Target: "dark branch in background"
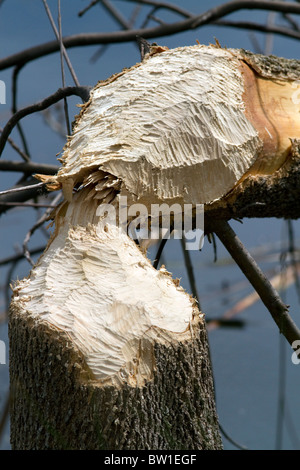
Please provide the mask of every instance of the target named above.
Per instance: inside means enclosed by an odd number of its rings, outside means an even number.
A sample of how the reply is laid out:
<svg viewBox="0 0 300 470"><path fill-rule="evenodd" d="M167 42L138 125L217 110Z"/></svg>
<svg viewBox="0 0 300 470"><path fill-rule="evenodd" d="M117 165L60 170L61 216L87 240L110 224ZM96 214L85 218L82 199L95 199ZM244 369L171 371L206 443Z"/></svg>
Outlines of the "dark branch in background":
<svg viewBox="0 0 300 470"><path fill-rule="evenodd" d="M56 206L61 198L61 194L59 192L53 200L50 206L46 211L27 233L23 242L23 251L24 255L29 263L33 266L34 266L34 262L32 259L30 252L28 248L28 244L31 237L37 229L41 227L49 218L49 216L54 207Z"/></svg>
<svg viewBox="0 0 300 470"><path fill-rule="evenodd" d="M137 42L139 47L141 58L141 60L142 62L146 54L150 52L151 48L151 44L143 38L137 36Z"/></svg>
<svg viewBox="0 0 300 470"><path fill-rule="evenodd" d="M12 115L14 115L17 111L17 100L18 80L19 74L24 65L25 64L20 64L15 67L13 71L12 82ZM27 156L29 161L30 155L28 145L22 128L20 123L18 121L17 127L22 143L24 152Z"/></svg>
<svg viewBox="0 0 300 470"><path fill-rule="evenodd" d="M29 161L30 162L22 162L7 160L0 160L0 171L19 172L29 175L36 173L40 173L48 175L55 175L59 168L59 166L57 165L46 164Z"/></svg>
<svg viewBox="0 0 300 470"><path fill-rule="evenodd" d="M114 19L121 27L124 30L131 30L134 24L137 11L137 9L134 13L131 19L128 22L119 11L107 0L98 0L92 4L98 4L105 8L106 10ZM109 46L109 44L105 44L100 47L93 55L90 62L95 62L107 49ZM138 9L142 5L137 5Z"/></svg>
<svg viewBox="0 0 300 470"><path fill-rule="evenodd" d="M275 2L253 0L234 0L234 1L215 7L200 15L195 15L184 20L152 28L129 30L131 31L119 31L111 33L87 33L69 36L62 39L65 48L102 44L136 41L136 36L140 36L146 39L158 37L163 37L200 27L211 23L231 13L244 9L273 11L277 11L283 13L291 13L300 14L300 5L290 2L273 1ZM59 41L53 41L33 47L12 55L0 60L0 71L16 65L25 64L40 57L59 51L60 46Z"/></svg>
<svg viewBox="0 0 300 470"><path fill-rule="evenodd" d="M17 253L19 254L12 255L6 258L4 258L0 260L0 266L3 266L18 262L23 260L24 258L24 253ZM45 249L45 245L44 245L42 246L41 246L31 250L31 254L33 255L37 255L42 253Z"/></svg>
<svg viewBox="0 0 300 470"><path fill-rule="evenodd" d="M82 100L84 102L88 100L91 87L81 86L79 87L71 87L61 88L51 95L40 102L29 106L18 111L12 116L5 126L1 135L0 140L0 156L1 156L7 140L11 132L16 125L20 120L26 116L45 109L64 98L65 97L74 95L79 96Z"/></svg>
<svg viewBox="0 0 300 470"><path fill-rule="evenodd" d="M160 241L158 249L153 263L153 267L156 269L157 269L159 264L162 253L165 246L167 242L167 239L165 238Z"/></svg>
<svg viewBox="0 0 300 470"><path fill-rule="evenodd" d="M60 26L59 31L57 29L51 13L46 1L47 0L42 0L48 17L56 37L59 42L59 47L61 51L61 53L65 59L74 82L75 86L79 87L80 85L79 81L73 68L71 62L69 58L66 50L64 46L61 41L62 37L61 32L61 24L58 26ZM59 18L60 16L60 7L59 9Z"/></svg>
<svg viewBox="0 0 300 470"><path fill-rule="evenodd" d="M59 33L59 37L58 37L60 45L60 59L61 65L62 85L64 89L66 86L65 74L64 67L64 53L66 57L68 57L66 51L63 45L62 38L61 12L60 4L60 0L58 0L58 11ZM65 117L67 133L69 135L71 135L71 129L69 115L68 105L67 98L65 97L63 98ZM80 84L76 83L76 87Z"/></svg>
<svg viewBox="0 0 300 470"><path fill-rule="evenodd" d="M12 148L22 157L25 162L29 162L30 160L29 156L23 152L15 142L10 138L7 139ZM4 132L3 131L3 128L0 127L0 133Z"/></svg>
<svg viewBox="0 0 300 470"><path fill-rule="evenodd" d="M153 6L156 10L161 9L165 9L169 11L177 13L185 17L189 17L193 16L190 12L170 3L162 2L147 0L127 0L133 3L137 3L141 5L148 6ZM93 0L89 5L78 13L78 16L81 16L88 11L88 10L101 1L103 2L103 0Z"/></svg>
<svg viewBox="0 0 300 470"><path fill-rule="evenodd" d="M6 195L8 194L20 192L28 190L27 189L26 185L25 187L17 187L2 191L0 191L0 196ZM32 183L31 188L40 189L46 185L46 183L42 182L34 184L33 185Z"/></svg>
<svg viewBox="0 0 300 470"><path fill-rule="evenodd" d="M186 269L192 294L193 296L197 301L199 310L201 311L200 299L198 293L197 287L196 284L196 280L194 274L193 266L189 251L186 246L185 238L183 234L182 233L183 237L180 239L184 260Z"/></svg>
<svg viewBox="0 0 300 470"><path fill-rule="evenodd" d="M282 14L282 16L295 30L300 31L300 28L297 22L288 14L284 14L286 13Z"/></svg>
<svg viewBox="0 0 300 470"><path fill-rule="evenodd" d="M5 204L7 203L11 203L24 202L37 197L44 195L49 194L46 188L46 184L40 183L36 184L36 179L32 178L20 187L23 189L17 192L13 190L20 189L18 185L10 191L5 194L0 196L0 214L7 211L10 207Z"/></svg>
<svg viewBox="0 0 300 470"><path fill-rule="evenodd" d="M300 39L300 31L298 30L290 29L286 27L282 26L273 25L273 26L262 25L257 23L253 23L244 21L237 22L231 21L220 20L212 23L217 26L222 26L241 29L245 29L257 31L267 33L272 33L295 39ZM262 53L264 52L260 51Z"/></svg>
<svg viewBox="0 0 300 470"><path fill-rule="evenodd" d="M296 290L298 297L299 303L300 301L300 281L298 273L297 264L297 260L295 256L295 250L296 252L295 246L294 233L292 223L291 219L287 220L288 229L288 233L289 247L288 249L291 261L291 263L293 271Z"/></svg>
<svg viewBox="0 0 300 470"><path fill-rule="evenodd" d="M62 79L62 85L64 89L66 85L65 81L64 64L64 57L66 61L73 79L76 86L79 87L80 85L65 48L62 41L61 13L60 6L60 0L58 0L58 14L59 32L57 29L50 10L46 0L42 0L48 17L55 35L59 42L60 50L60 56ZM63 98L64 104L65 118L66 120L67 134L70 135L71 131L68 113L68 106L66 97Z"/></svg>
<svg viewBox="0 0 300 470"><path fill-rule="evenodd" d="M208 229L216 234L241 270L252 285L269 311L279 330L285 337L292 347L294 340L300 340L300 331L291 318L288 313L288 307L283 303L278 294L252 257L245 248L229 224L224 220L211 220Z"/></svg>

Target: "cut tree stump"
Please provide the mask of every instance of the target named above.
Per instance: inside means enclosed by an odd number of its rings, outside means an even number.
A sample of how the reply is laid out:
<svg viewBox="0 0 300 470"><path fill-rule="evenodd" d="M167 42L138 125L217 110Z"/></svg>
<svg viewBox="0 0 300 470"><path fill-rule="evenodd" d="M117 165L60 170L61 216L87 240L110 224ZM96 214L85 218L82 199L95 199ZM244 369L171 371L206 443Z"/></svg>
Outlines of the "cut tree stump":
<svg viewBox="0 0 300 470"><path fill-rule="evenodd" d="M222 449L216 410L204 317L193 300L163 267L157 271L134 241L109 216L110 211L120 214L121 202L125 197L129 207L139 203L150 215L153 204L178 204L183 212L186 204L204 204L206 216L220 218L273 215L283 217L288 204L282 198L283 192L299 166L300 117L298 99L300 62L256 55L244 51L199 45L171 50L157 46L152 48L141 63L97 84L79 115L60 159L62 165L56 176L36 175L51 190L63 189L64 201L53 213L55 227L47 248L28 277L14 284L9 323L11 384L13 392L11 414L11 440L13 449ZM295 206L287 211L287 216L299 217L299 202L293 200Z"/></svg>

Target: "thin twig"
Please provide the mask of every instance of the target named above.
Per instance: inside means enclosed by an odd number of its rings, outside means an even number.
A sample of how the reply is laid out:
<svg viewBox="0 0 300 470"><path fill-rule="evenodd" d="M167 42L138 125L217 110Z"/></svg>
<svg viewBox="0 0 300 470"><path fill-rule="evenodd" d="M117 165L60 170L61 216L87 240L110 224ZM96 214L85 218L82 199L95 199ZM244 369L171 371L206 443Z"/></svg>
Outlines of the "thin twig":
<svg viewBox="0 0 300 470"><path fill-rule="evenodd" d="M197 289L195 277L192 263L190 255L189 250L186 249L186 245L184 235L183 236L180 241L184 258L186 270L188 275L190 285L192 294L193 296L197 301L199 310L201 310L200 301Z"/></svg>
<svg viewBox="0 0 300 470"><path fill-rule="evenodd" d="M272 53L273 47L274 38L274 34L269 32L270 33L267 33L265 40L264 53L265 55L269 55ZM273 28L271 27L275 26L275 22L277 14L276 12L270 12L268 15L267 21L267 25L265 25L269 28Z"/></svg>
<svg viewBox="0 0 300 470"><path fill-rule="evenodd" d="M167 241L167 238L165 238L161 240L153 263L153 267L156 269L157 269L161 258L162 253Z"/></svg>
<svg viewBox="0 0 300 470"><path fill-rule="evenodd" d="M45 164L31 161L27 162L23 162L7 160L0 160L0 171L19 172L26 174L40 173L50 175L55 175L59 169L59 165Z"/></svg>
<svg viewBox="0 0 300 470"><path fill-rule="evenodd" d="M12 148L22 157L25 162L30 162L30 159L28 155L22 151L16 143L10 138L7 139ZM4 132L3 131L3 129L1 126L0 128L0 133Z"/></svg>
<svg viewBox="0 0 300 470"><path fill-rule="evenodd" d="M299 25L289 14L285 13L283 13L282 16L295 30L299 31L300 29Z"/></svg>
<svg viewBox="0 0 300 470"><path fill-rule="evenodd" d="M12 82L12 115L14 115L17 111L17 100L18 80L19 74L24 65L25 64L20 64L15 67L13 71ZM30 159L30 155L28 146L24 132L20 123L18 123L17 126L18 131L23 145L24 152L27 156L29 160Z"/></svg>
<svg viewBox="0 0 300 470"><path fill-rule="evenodd" d="M20 207L24 207L41 208L48 208L53 207L49 204L35 203L14 202L1 202L1 206L5 206Z"/></svg>
<svg viewBox="0 0 300 470"><path fill-rule="evenodd" d="M100 0L100 1L102 5L117 22L118 24L122 26L123 29L127 30L131 29L132 24L131 26L130 24L124 17L109 1L110 0Z"/></svg>
<svg viewBox="0 0 300 470"><path fill-rule="evenodd" d="M0 266L3 266L8 265L12 263L22 261L24 258L24 253L20 253L4 258L0 259ZM45 249L45 245L41 246L31 250L31 255L34 255L42 253Z"/></svg>
<svg viewBox="0 0 300 470"><path fill-rule="evenodd" d="M295 285L299 303L300 301L300 279L298 273L297 265L297 261L295 257L295 249L294 232L292 222L289 218L287 221L288 231L289 245L288 249L291 261L291 266L292 266L295 284Z"/></svg>
<svg viewBox="0 0 300 470"><path fill-rule="evenodd" d="M23 242L23 252L25 257L29 263L33 266L34 266L34 262L31 257L30 252L28 248L28 244L32 235L33 235L36 230L48 220L49 216L50 213L53 209L58 203L61 198L61 194L58 194L52 201L50 206L46 211L27 233Z"/></svg>
<svg viewBox="0 0 300 470"><path fill-rule="evenodd" d="M223 26L233 28L253 30L255 31L267 33L272 33L287 37L290 37L294 39L300 39L300 31L292 29L287 28L283 26L276 26L278 25L269 26L261 24L244 21L234 21L218 20L211 24L218 26Z"/></svg>
<svg viewBox="0 0 300 470"><path fill-rule="evenodd" d="M209 230L215 232L218 237L231 255L234 260L240 268L254 288L267 308L278 327L280 332L284 335L288 342L293 346L293 342L300 339L300 331L291 318L288 313L288 307L282 301L277 292L258 266L255 261L243 245L229 224L224 220L215 220L209 222Z"/></svg>
<svg viewBox="0 0 300 470"><path fill-rule="evenodd" d="M100 2L101 4L123 29L128 30L130 30L132 26L115 7L107 0L98 0L92 5L90 5L90 7L98 3L100 6ZM105 44L100 47L93 55L90 60L93 63L100 58L102 54L106 51L109 46L109 44Z"/></svg>
<svg viewBox="0 0 300 470"><path fill-rule="evenodd" d="M95 0L91 1L91 3L79 12L78 15L80 17L82 16L95 5L101 1L99 0Z"/></svg>
<svg viewBox="0 0 300 470"><path fill-rule="evenodd" d="M132 3L138 3L141 5L152 6L154 7L156 11L160 9L164 9L170 12L176 13L181 16L188 18L194 16L192 13L185 9L176 5L166 2L157 1L153 0L126 0L131 2Z"/></svg>
<svg viewBox="0 0 300 470"><path fill-rule="evenodd" d="M64 48L62 40L62 34L61 15L60 0L58 0L58 15L59 31L60 53L61 70L62 78L62 85L64 89L66 85L66 84L64 68L64 59L63 61L64 53ZM70 137L71 133L71 129L69 117L67 98L65 96L63 100L64 104L65 120L66 121L67 133Z"/></svg>
<svg viewBox="0 0 300 470"><path fill-rule="evenodd" d="M72 77L74 82L77 87L81 86L80 85L79 81L73 68L71 62L69 58L66 50L63 43L62 43L60 38L60 34L57 29L51 13L46 1L47 0L41 0L43 1L46 12L56 37L59 42L59 49L62 50L62 53L65 59Z"/></svg>
<svg viewBox="0 0 300 470"><path fill-rule="evenodd" d="M0 196L8 194L13 193L19 192L26 191L29 189L37 188L41 188L47 185L45 184L47 183L41 182L39 183L27 186L19 187L14 188L2 191L0 191ZM1 201L0 203L1 205Z"/></svg>
<svg viewBox="0 0 300 470"><path fill-rule="evenodd" d="M41 111L45 109L64 98L64 97L73 95L80 96L83 102L88 99L89 95L90 87L79 86L81 87L71 87L61 88L57 90L57 91L40 102L29 106L18 111L12 116L5 126L1 134L0 141L0 155L1 155L5 146L8 137L13 129L20 120L26 116L36 112Z"/></svg>

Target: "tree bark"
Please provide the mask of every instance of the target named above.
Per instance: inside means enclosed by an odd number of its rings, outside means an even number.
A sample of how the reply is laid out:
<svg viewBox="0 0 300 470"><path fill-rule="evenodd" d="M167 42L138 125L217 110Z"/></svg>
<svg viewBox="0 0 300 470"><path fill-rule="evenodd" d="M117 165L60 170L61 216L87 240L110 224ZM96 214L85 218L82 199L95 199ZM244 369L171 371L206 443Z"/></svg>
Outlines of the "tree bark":
<svg viewBox="0 0 300 470"><path fill-rule="evenodd" d="M81 354L63 332L52 329L47 325L38 324L26 313L18 311L13 306L10 322L10 364L13 401L11 408L11 449L39 450L52 449L110 450L147 449L186 450L222 448L215 408L210 362L207 352L207 340L204 322L193 326L194 338L189 341L154 346L155 371L152 378L142 388L125 383L120 387L109 385L99 385L92 377Z"/></svg>
<svg viewBox="0 0 300 470"><path fill-rule="evenodd" d="M198 310L195 300L187 294L163 267L157 271L137 246L125 233L109 223L92 224L97 206L87 198L88 189L76 195L72 203L64 203L57 209L55 233L47 249L31 272L30 277L15 284L10 310L9 332L10 342L10 372L13 401L11 408L11 444L13 449L139 449L194 450L222 448L214 397L214 392L204 317Z"/></svg>
<svg viewBox="0 0 300 470"><path fill-rule="evenodd" d="M248 216L299 217L298 189L300 122L294 83L300 75L299 62L252 55L241 51L202 46L170 50L155 46L143 62L99 84L92 90L89 102L83 106L61 159L62 165L56 177L38 175L52 190L62 189L66 200L55 210L55 228L48 247L28 277L14 286L10 312L10 358L11 384L14 396L11 414L12 447L18 449L217 449L222 447L217 419L204 318L194 302L163 267L157 272L135 243L100 210L106 207L121 210L121 196L127 197L130 204L141 203L148 209L155 203L177 203L183 211L185 204L205 204L206 217L227 219Z"/></svg>

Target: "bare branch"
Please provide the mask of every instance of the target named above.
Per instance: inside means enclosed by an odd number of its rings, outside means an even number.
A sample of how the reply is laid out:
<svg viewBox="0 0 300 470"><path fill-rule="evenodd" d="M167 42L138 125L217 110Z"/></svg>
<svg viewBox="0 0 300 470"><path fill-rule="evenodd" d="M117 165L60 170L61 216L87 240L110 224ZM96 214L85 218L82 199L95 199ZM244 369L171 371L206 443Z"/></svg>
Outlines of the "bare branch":
<svg viewBox="0 0 300 470"><path fill-rule="evenodd" d="M53 207L49 204L35 203L14 202L1 202L1 205L15 207L21 207L40 208L48 208Z"/></svg>
<svg viewBox="0 0 300 470"><path fill-rule="evenodd" d="M59 28L59 32L60 52L61 71L62 77L62 86L65 87L66 85L64 67L64 60L63 60L65 48L64 48L62 40L62 34L61 15L60 0L58 0L58 16ZM63 99L66 124L67 132L69 136L71 133L71 129L69 117L67 98L65 96ZM78 83L75 84L78 86ZM42 1L46 2L46 0Z"/></svg>
<svg viewBox="0 0 300 470"><path fill-rule="evenodd" d="M19 254L12 255L6 258L2 258L0 261L0 266L8 265L12 263L16 263L23 260L24 258L24 253L17 253ZM31 250L31 254L34 255L42 253L45 249L45 245L44 245Z"/></svg>
<svg viewBox="0 0 300 470"><path fill-rule="evenodd" d="M296 290L299 302L300 302L300 280L297 267L297 261L295 257L295 244L293 227L291 219L287 220L288 229L289 245L288 249L290 256L291 260L291 264L293 271L294 278Z"/></svg>
<svg viewBox="0 0 300 470"><path fill-rule="evenodd" d="M217 20L219 21L213 22L214 25L219 26L231 27L241 29L245 29L258 31L266 33L272 33L295 39L300 39L300 32L283 26L279 26L275 25L269 26L245 21L241 21L237 22L233 21ZM262 54L263 52L261 49L260 51Z"/></svg>
<svg viewBox="0 0 300 470"><path fill-rule="evenodd" d="M151 48L151 44L143 38L137 36L137 41L139 48L141 56L141 58L142 62L146 54L150 52Z"/></svg>
<svg viewBox="0 0 300 470"><path fill-rule="evenodd" d="M126 0L128 1L140 4L140 5L153 6L155 10L156 11L160 9L164 9L178 14L184 17L188 18L193 16L194 15L190 12L176 5L165 2L158 1L152 0Z"/></svg>
<svg viewBox="0 0 300 470"><path fill-rule="evenodd" d="M131 2L136 3L139 5L153 6L155 10L161 9L165 9L179 14L185 17L192 17L193 15L189 12L176 5L171 4L166 2L161 2L153 0L126 0ZM81 16L98 3L103 0L93 0L89 5L78 13L78 16Z"/></svg>
<svg viewBox="0 0 300 470"><path fill-rule="evenodd" d="M180 241L181 241L181 245L186 269L188 275L191 291L193 296L197 301L199 310L201 310L200 301L197 289L196 282L194 274L193 266L189 251L189 250L186 249L186 244L185 239L183 236Z"/></svg>
<svg viewBox="0 0 300 470"><path fill-rule="evenodd" d="M46 184L43 186L37 186L35 178L31 177L26 183L22 182L24 184L17 185L11 189L16 189L20 188L23 190L17 191L13 191L9 190L6 194L0 196L0 214L6 211L12 207L6 205L6 203L13 202L11 203L24 202L39 197L43 195L48 195L49 193L47 189Z"/></svg>
<svg viewBox="0 0 300 470"><path fill-rule="evenodd" d="M0 191L0 196L2 196L8 194L25 191L28 190L28 186L24 186L22 187L17 187L10 189L2 191ZM35 188L41 188L47 184L43 182L41 182L36 184L30 185L31 190L32 189Z"/></svg>
<svg viewBox="0 0 300 470"><path fill-rule="evenodd" d="M87 100L89 96L90 88L88 87L81 86L79 87L71 87L61 88L51 95L42 101L35 104L29 106L18 111L12 116L5 126L1 135L0 140L0 155L1 155L5 146L8 137L15 126L20 120L26 116L36 112L41 111L45 109L67 96L75 95L80 96L83 102Z"/></svg>
<svg viewBox="0 0 300 470"><path fill-rule="evenodd" d="M117 9L107 0L100 0L100 1L102 5L110 14L125 30L129 30L131 27L131 25L129 23Z"/></svg>
<svg viewBox="0 0 300 470"><path fill-rule="evenodd" d="M209 24L229 14L243 9L275 11L286 13L291 13L300 14L300 5L292 2L287 2L277 1L273 2L254 0L235 0L211 9L200 15L196 15L181 21L152 28L140 29L134 29L127 31L118 31L110 33L86 33L70 36L63 38L63 43L66 48L85 46L99 44L117 43L135 41L137 35L146 39L158 37L164 37L191 29L195 29L201 26ZM53 41L33 47L12 55L0 60L0 71L15 65L28 63L30 61L49 54L59 51L59 41Z"/></svg>
<svg viewBox="0 0 300 470"><path fill-rule="evenodd" d="M243 245L233 230L225 220L213 220L209 228L211 231L215 232L232 257L254 288L269 311L273 319L277 325L280 331L292 346L293 342L300 339L300 331L291 318L288 313L288 308L281 300L277 292L258 266L255 261Z"/></svg>
<svg viewBox="0 0 300 470"><path fill-rule="evenodd" d="M31 237L37 229L43 225L45 221L47 221L49 217L51 211L58 203L61 198L61 194L58 194L52 201L50 206L46 211L27 233L23 242L23 249L24 255L29 263L33 266L34 262L31 257L30 252L28 248L28 244Z"/></svg>
<svg viewBox="0 0 300 470"><path fill-rule="evenodd" d="M44 4L45 9L55 35L59 42L60 48L65 59L69 69L72 77L76 86L79 88L80 84L71 63L66 50L64 46L61 41L61 37L60 34L57 29L51 13L46 1L47 0L42 0Z"/></svg>
<svg viewBox="0 0 300 470"><path fill-rule="evenodd" d="M19 172L26 174L40 173L50 175L55 175L58 170L59 166L57 165L46 164L29 161L30 162L24 162L5 160L0 160L0 171Z"/></svg>
<svg viewBox="0 0 300 470"><path fill-rule="evenodd" d="M17 100L18 80L19 74L24 64L20 64L15 67L13 71L12 82L12 115L16 113L17 111ZM20 123L18 123L17 126L18 131L22 142L24 151L25 153L28 157L30 160L30 155L28 146L24 132Z"/></svg>
<svg viewBox="0 0 300 470"><path fill-rule="evenodd" d="M258 10L263 10L286 13L293 13L300 14L300 5L296 5L292 2L272 1L250 0L234 0L211 9L205 13L197 17L191 24L191 29L193 29L216 20L229 14L243 9Z"/></svg>
<svg viewBox="0 0 300 470"><path fill-rule="evenodd" d="M91 1L91 3L79 12L78 15L80 17L82 16L95 5L101 1L99 0L95 0Z"/></svg>
<svg viewBox="0 0 300 470"><path fill-rule="evenodd" d="M21 150L17 144L10 138L7 139L12 148L22 157L25 162L29 162L30 160L29 156ZM3 132L3 128L1 127L0 126L0 130L1 134Z"/></svg>

